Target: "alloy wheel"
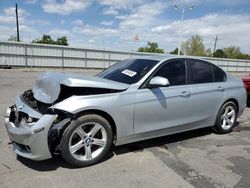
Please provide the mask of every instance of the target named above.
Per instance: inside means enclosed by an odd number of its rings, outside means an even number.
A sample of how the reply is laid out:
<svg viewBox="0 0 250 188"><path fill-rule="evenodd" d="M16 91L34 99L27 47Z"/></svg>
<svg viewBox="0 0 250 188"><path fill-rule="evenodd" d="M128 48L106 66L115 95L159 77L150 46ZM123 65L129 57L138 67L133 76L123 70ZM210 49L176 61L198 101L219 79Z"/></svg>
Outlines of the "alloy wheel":
<svg viewBox="0 0 250 188"><path fill-rule="evenodd" d="M69 150L71 154L74 158L78 160L85 161L91 160L95 158L101 154L105 147L107 142L107 133L105 129L101 124L94 122L89 122L84 124L77 127L71 135L69 141Z"/></svg>
<svg viewBox="0 0 250 188"><path fill-rule="evenodd" d="M223 113L222 112L221 119L221 127L225 130L226 130L230 129L233 125L235 121L236 116L236 112L234 107L232 106L226 106Z"/></svg>

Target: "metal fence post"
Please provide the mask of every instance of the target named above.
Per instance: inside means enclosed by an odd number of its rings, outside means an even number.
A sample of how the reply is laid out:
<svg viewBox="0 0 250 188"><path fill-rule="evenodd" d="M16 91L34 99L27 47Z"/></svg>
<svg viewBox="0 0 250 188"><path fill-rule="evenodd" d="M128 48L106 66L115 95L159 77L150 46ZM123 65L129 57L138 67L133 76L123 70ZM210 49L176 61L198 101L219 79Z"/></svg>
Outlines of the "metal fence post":
<svg viewBox="0 0 250 188"><path fill-rule="evenodd" d="M108 64L110 68L111 60L111 53L109 49L109 64Z"/></svg>
<svg viewBox="0 0 250 188"><path fill-rule="evenodd" d="M64 48L62 48L62 69L64 69Z"/></svg>
<svg viewBox="0 0 250 188"><path fill-rule="evenodd" d="M227 71L229 71L229 63L230 63L228 59L227 67Z"/></svg>
<svg viewBox="0 0 250 188"><path fill-rule="evenodd" d="M102 66L103 71L105 68L105 51L104 50L101 52L98 53L102 53L102 61L101 61L103 65Z"/></svg>
<svg viewBox="0 0 250 188"><path fill-rule="evenodd" d="M87 50L85 50L85 69L87 69Z"/></svg>
<svg viewBox="0 0 250 188"><path fill-rule="evenodd" d="M248 68L247 62L246 60L245 64L245 68L244 72L247 72L247 66Z"/></svg>
<svg viewBox="0 0 250 188"><path fill-rule="evenodd" d="M28 63L27 50L27 46L28 45L24 44L25 54L25 68L27 68Z"/></svg>

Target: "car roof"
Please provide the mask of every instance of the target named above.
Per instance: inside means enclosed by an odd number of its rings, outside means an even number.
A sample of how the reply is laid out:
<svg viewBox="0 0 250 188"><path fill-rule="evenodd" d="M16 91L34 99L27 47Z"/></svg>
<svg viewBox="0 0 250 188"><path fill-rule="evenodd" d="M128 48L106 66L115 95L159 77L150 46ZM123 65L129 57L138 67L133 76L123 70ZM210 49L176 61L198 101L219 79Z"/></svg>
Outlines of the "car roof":
<svg viewBox="0 0 250 188"><path fill-rule="evenodd" d="M179 55L174 55L169 54L165 55L160 55L144 56L139 56L134 59L145 59L159 61L159 62L168 60L173 59L184 59L182 58L194 59L206 61L205 59L198 58L193 56Z"/></svg>

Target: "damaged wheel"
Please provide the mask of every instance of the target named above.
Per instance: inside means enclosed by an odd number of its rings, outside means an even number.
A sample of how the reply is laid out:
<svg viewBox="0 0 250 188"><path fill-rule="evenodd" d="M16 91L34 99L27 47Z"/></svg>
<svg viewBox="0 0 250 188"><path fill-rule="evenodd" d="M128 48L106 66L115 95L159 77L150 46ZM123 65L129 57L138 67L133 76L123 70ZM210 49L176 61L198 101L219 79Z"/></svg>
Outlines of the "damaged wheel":
<svg viewBox="0 0 250 188"><path fill-rule="evenodd" d="M74 166L79 167L89 166L90 165L95 164L103 160L107 153L108 153L112 143L113 137L112 129L108 121L104 118L98 115L92 114L90 115L85 115L80 117L71 123L65 131L64 131L61 142L61 154L65 161Z"/></svg>

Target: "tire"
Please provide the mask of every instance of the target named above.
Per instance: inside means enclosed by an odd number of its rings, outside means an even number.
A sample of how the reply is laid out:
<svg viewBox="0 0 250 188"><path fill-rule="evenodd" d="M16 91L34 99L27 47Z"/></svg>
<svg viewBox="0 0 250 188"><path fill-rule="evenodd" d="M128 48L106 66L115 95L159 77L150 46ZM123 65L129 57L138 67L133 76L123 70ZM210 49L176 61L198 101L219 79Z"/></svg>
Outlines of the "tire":
<svg viewBox="0 0 250 188"><path fill-rule="evenodd" d="M64 160L71 165L75 167L83 167L95 164L103 160L109 151L113 140L113 135L111 126L108 121L104 118L98 115L93 114L89 114L80 117L75 120L67 127L63 133L60 145L61 147L61 154Z"/></svg>
<svg viewBox="0 0 250 188"><path fill-rule="evenodd" d="M218 133L219 133L223 134L231 132L234 127L235 127L237 116L237 108L234 102L230 101L223 104L223 105L220 109L217 116L215 126L212 128Z"/></svg>

